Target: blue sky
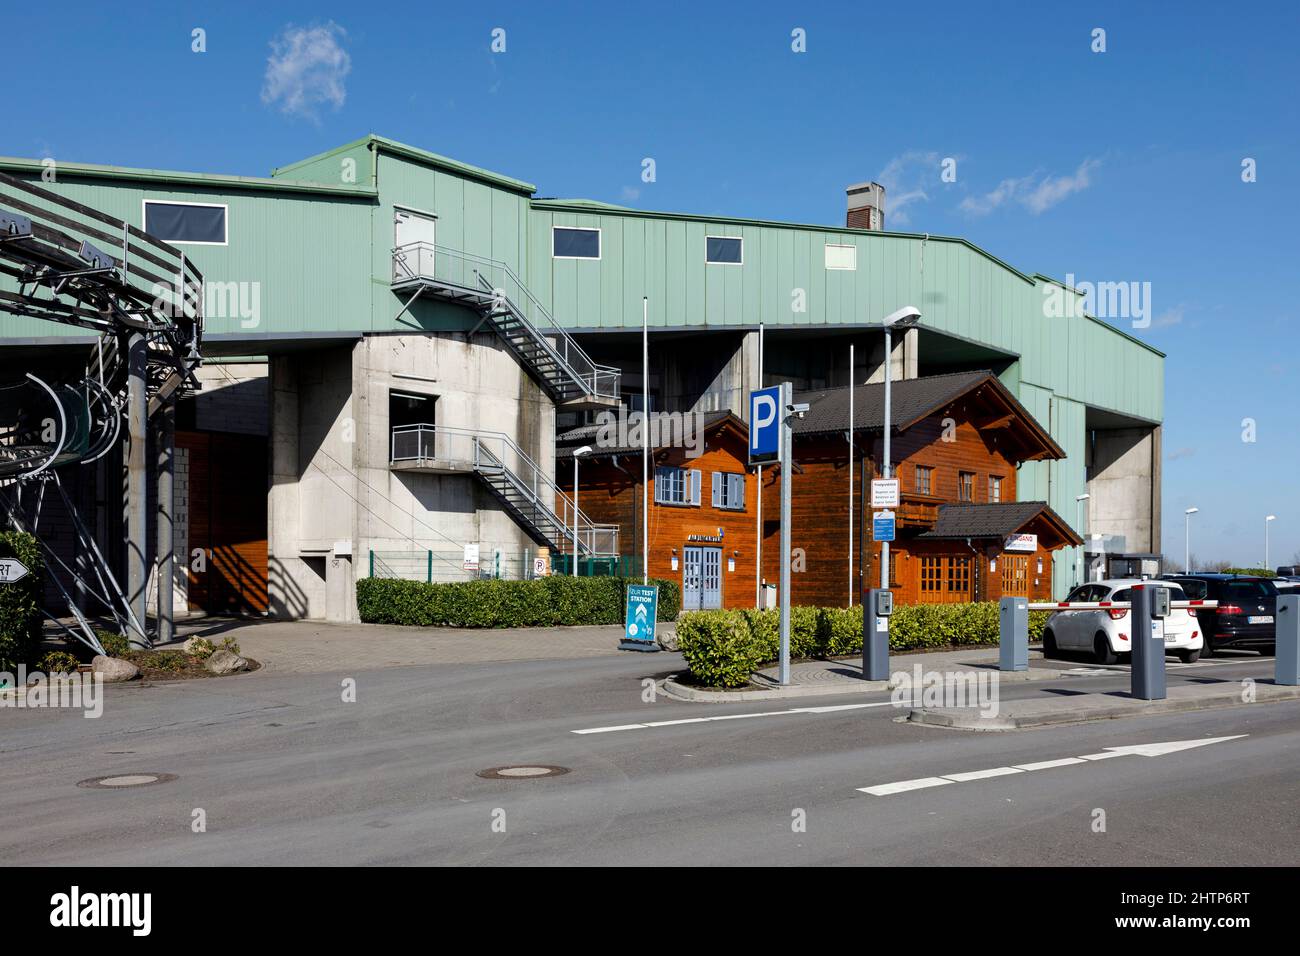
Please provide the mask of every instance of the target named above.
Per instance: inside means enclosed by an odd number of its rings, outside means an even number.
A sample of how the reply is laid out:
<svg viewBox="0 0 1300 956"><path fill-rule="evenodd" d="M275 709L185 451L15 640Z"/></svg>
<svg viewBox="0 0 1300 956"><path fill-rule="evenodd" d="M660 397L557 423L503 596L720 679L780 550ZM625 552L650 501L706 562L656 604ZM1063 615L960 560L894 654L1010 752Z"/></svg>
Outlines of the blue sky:
<svg viewBox="0 0 1300 956"><path fill-rule="evenodd" d="M582 196L649 208L831 223L842 223L846 183L881 177L889 188L889 227L966 237L1024 271L1105 281L1150 282L1153 322L1136 334L1167 352L1164 507L1164 551L1182 556L1183 509L1194 504L1193 552L1252 565L1262 561L1264 516L1272 512L1272 564L1300 553L1300 433L1295 368L1300 349L1300 311L1289 294L1298 252L1293 230L1300 204L1297 42L1300 7L1292 3L1077 3L897 4L689 3L617 4L95 3L29 4L0 0L10 61L0 154L255 175L373 131L536 183L542 196ZM957 159L957 181L940 182L938 161ZM655 158L657 182L640 182L640 161ZM191 52L193 29L206 30L207 53ZM1257 161L1257 182L1241 182L1245 157ZM790 50L794 28L805 29L807 53ZM488 49L496 27L505 29L505 54ZM1104 54L1091 51L1097 27L1106 30ZM1256 442L1241 440L1246 418L1255 420Z"/></svg>

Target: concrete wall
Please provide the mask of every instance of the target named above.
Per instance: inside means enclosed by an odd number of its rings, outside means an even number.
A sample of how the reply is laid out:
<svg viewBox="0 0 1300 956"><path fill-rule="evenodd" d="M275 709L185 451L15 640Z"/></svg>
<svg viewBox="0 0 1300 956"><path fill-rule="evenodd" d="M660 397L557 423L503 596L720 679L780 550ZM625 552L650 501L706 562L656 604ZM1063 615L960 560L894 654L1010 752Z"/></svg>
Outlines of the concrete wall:
<svg viewBox="0 0 1300 956"><path fill-rule="evenodd" d="M1087 466L1088 502L1088 533L1093 534L1124 534L1128 552L1157 553L1161 550L1159 514L1160 510L1161 428L1154 427L1097 430L1092 433Z"/></svg>
<svg viewBox="0 0 1300 956"><path fill-rule="evenodd" d="M497 548L511 557L538 547L471 473L447 474L393 469L390 464L389 390L433 396L435 425L508 435L546 475L554 475L555 407L494 334L439 333L430 335L368 335L353 346L278 357L273 364L271 413L270 580L272 610L277 616L355 620L355 579L368 575L370 551L395 558L426 553L461 554L465 544L478 544L486 562ZM527 467L514 455L508 463L519 472Z"/></svg>

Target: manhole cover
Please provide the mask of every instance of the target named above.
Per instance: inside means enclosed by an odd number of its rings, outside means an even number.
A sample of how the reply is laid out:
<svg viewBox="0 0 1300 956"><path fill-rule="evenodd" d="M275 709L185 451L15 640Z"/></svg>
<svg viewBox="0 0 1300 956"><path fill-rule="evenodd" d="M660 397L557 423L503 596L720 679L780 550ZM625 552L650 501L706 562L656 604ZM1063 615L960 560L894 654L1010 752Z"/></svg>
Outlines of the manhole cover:
<svg viewBox="0 0 1300 956"><path fill-rule="evenodd" d="M167 782L177 779L174 774L158 773L135 773L114 775L91 778L77 782L78 787L93 789L122 789L148 786Z"/></svg>
<svg viewBox="0 0 1300 956"><path fill-rule="evenodd" d="M490 768L477 772L477 776L490 779L523 779L558 776L569 773L569 768L546 765L521 765Z"/></svg>

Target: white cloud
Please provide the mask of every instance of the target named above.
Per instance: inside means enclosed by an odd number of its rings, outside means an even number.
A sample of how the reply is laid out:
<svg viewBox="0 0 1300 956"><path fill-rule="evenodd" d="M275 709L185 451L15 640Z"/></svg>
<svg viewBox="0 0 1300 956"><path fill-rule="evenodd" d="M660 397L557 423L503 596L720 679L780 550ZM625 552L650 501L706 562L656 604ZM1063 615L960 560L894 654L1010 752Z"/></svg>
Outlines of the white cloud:
<svg viewBox="0 0 1300 956"><path fill-rule="evenodd" d="M1038 215L1058 204L1071 195L1090 187L1092 172L1101 165L1101 161L1089 158L1084 160L1073 174L1057 176L1044 176L1033 174L1019 178L1010 178L1002 180L995 189L980 196L970 196L963 200L959 207L962 211L975 216L985 215L1010 201L1018 202L1033 214Z"/></svg>
<svg viewBox="0 0 1300 956"><path fill-rule="evenodd" d="M1184 320L1186 308L1186 304L1179 304L1155 317L1152 323L1152 328L1165 328L1175 326L1181 324Z"/></svg>
<svg viewBox="0 0 1300 956"><path fill-rule="evenodd" d="M634 201L638 199L640 195L640 191L639 188L630 186L623 186L621 192L621 199L625 201Z"/></svg>
<svg viewBox="0 0 1300 956"><path fill-rule="evenodd" d="M928 201L930 197L925 188L926 184L938 181L940 158L938 153L931 151L909 150L891 159L875 179L886 189L886 223L892 225L905 225L911 222L905 208L916 203Z"/></svg>
<svg viewBox="0 0 1300 956"><path fill-rule="evenodd" d="M1191 457L1196 454L1196 448L1188 446L1184 446L1173 450L1166 454L1166 460L1171 462Z"/></svg>
<svg viewBox="0 0 1300 956"><path fill-rule="evenodd" d="M347 31L331 21L321 26L303 27L287 26L270 44L272 52L268 59L261 100L287 114L316 119L318 106L328 106L337 110L344 104L346 96L345 80L351 69L350 56L342 45Z"/></svg>

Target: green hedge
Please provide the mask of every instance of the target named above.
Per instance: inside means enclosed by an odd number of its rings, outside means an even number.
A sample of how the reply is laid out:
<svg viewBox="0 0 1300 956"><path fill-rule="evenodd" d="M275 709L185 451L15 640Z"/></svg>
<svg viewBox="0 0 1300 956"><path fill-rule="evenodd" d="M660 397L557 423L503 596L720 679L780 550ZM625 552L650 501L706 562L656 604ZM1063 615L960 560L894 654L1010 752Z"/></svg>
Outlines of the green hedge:
<svg viewBox="0 0 1300 956"><path fill-rule="evenodd" d="M43 592L44 562L35 538L29 534L11 531L0 532L0 558L14 558L21 561L31 572L17 583L0 585L0 670L14 672L19 663L31 663L40 643L42 624L40 605Z"/></svg>
<svg viewBox="0 0 1300 956"><path fill-rule="evenodd" d="M627 584L639 584L641 580L602 576L578 577L555 575L527 581L489 580L447 583L432 583L382 578L366 578L357 582L358 611L362 622L416 626L443 626L475 628L621 624L624 620L624 600ZM674 621L681 607L680 588L676 582L651 578L659 587L659 621Z"/></svg>
<svg viewBox="0 0 1300 956"><path fill-rule="evenodd" d="M779 653L778 610L739 610L735 611L688 611L677 622L677 644L695 678L708 686L737 687L747 684L754 670L777 659ZM994 601L971 604L913 605L897 607L890 620L890 646L892 651L999 643L999 606ZM862 652L862 609L791 607L791 659L843 656ZM1049 611L1030 612L1029 641L1038 642Z"/></svg>

